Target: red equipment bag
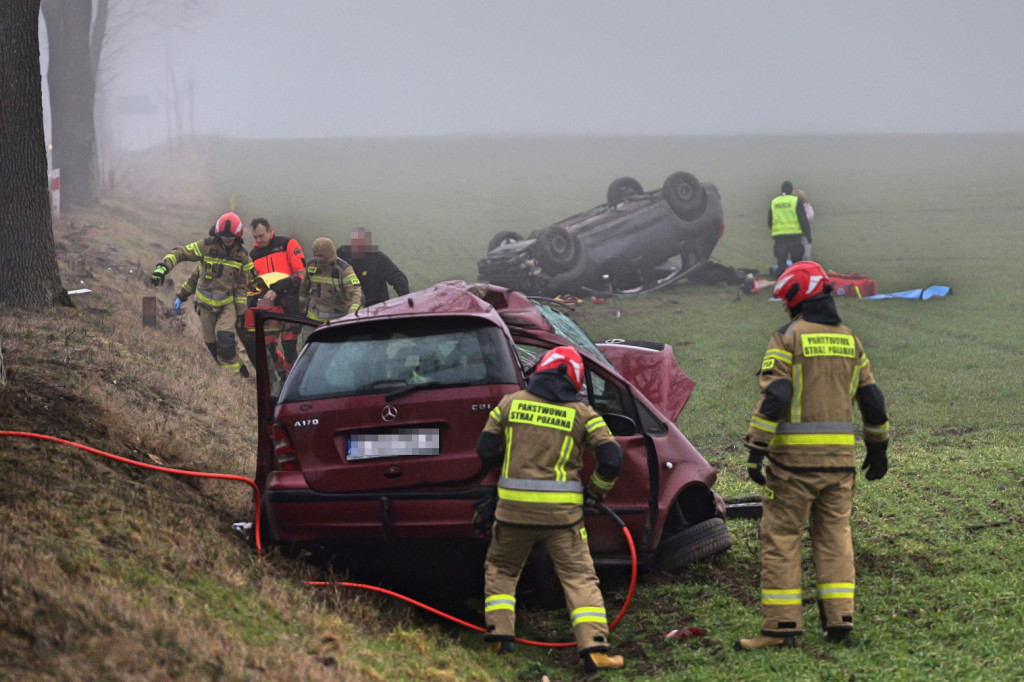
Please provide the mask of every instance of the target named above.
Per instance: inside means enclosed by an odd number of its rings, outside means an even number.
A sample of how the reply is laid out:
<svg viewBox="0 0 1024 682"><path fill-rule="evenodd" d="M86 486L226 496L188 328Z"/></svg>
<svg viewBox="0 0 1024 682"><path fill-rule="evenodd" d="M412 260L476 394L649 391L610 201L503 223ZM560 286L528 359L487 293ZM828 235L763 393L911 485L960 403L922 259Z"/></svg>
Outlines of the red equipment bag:
<svg viewBox="0 0 1024 682"><path fill-rule="evenodd" d="M877 294L877 285L876 281L862 275L855 273L836 273L830 270L826 273L832 281L834 286L833 293L834 296L852 297L860 298L866 296L871 296Z"/></svg>

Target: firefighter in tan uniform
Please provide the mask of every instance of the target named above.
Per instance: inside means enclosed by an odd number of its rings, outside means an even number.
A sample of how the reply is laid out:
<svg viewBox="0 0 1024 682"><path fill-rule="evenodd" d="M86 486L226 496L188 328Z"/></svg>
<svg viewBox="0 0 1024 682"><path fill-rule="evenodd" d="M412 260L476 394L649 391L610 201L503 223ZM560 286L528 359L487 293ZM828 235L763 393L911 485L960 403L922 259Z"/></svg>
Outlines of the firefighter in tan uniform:
<svg viewBox="0 0 1024 682"><path fill-rule="evenodd" d="M301 281L299 289L299 310L308 318L322 324L342 317L359 309L362 303L362 293L359 280L351 266L345 261L337 256L334 244L330 239L323 237L315 239L312 247L314 262L306 267L306 275ZM303 346L314 327L304 325L300 335L299 346ZM292 275L297 279L299 275Z"/></svg>
<svg viewBox="0 0 1024 682"><path fill-rule="evenodd" d="M884 398L875 382L861 342L839 318L831 292L833 285L818 263L803 260L786 269L775 285L774 295L784 301L791 321L772 335L760 369L760 397L745 438L750 479L764 487L760 537L762 545L761 591L762 621L760 635L736 642L737 650L791 645L802 632L801 543L809 518L820 622L829 642L850 645L853 626L855 575L850 519L856 474L853 403L857 402L863 418L863 435L867 450L863 466L868 480L879 480L886 474L889 427ZM767 472L762 473L763 459L768 458Z"/></svg>
<svg viewBox="0 0 1024 682"><path fill-rule="evenodd" d="M167 273L182 261L199 262L195 280L189 279L179 293L178 298L183 301L194 292L198 303L202 333L206 347L227 373L248 375L237 353L235 330L237 320L244 316L247 305L247 290L253 275L253 265L242 241L244 227L236 213L226 213L220 217L214 227L214 236L175 248L157 265L151 276L153 286L161 285Z"/></svg>
<svg viewBox="0 0 1024 682"><path fill-rule="evenodd" d="M490 414L476 448L484 464L501 468L492 537L485 564L485 641L492 642L492 650L498 653L511 651L515 625L516 586L527 557L536 542L544 542L564 590L580 655L588 672L623 666L622 656L607 656L609 650L607 617L589 549L583 519L584 497L602 500L621 472L622 452L600 415L576 398L583 380L583 362L572 347L558 347L545 354L524 390L505 396ZM581 480L583 446L592 450L598 465L585 488Z"/></svg>

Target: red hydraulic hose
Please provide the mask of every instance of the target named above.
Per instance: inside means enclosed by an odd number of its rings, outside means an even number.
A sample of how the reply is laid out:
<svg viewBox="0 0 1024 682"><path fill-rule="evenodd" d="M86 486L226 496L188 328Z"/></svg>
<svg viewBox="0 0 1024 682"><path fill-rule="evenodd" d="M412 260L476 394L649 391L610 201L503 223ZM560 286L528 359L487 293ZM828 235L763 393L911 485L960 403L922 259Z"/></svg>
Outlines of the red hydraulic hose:
<svg viewBox="0 0 1024 682"><path fill-rule="evenodd" d="M0 431L0 436L19 437L49 441L72 447L124 463L160 472L183 476L229 480L233 480L245 483L252 487L256 496L255 504L258 511L260 503L260 492L254 481L245 477L236 475L190 471L154 465L122 457L67 440L47 435L26 432L6 431ZM259 537L259 516L257 512L254 525L254 530L257 552L261 554L261 549Z"/></svg>
<svg viewBox="0 0 1024 682"><path fill-rule="evenodd" d="M242 476L184 470L150 464L126 458L70 441L47 435L26 432L8 431L0 430L0 437L18 437L48 441L72 447L130 465L174 475L239 481L247 484L253 488L255 495L255 516L253 529L257 553L262 559L262 548L260 542L260 492L254 481ZM381 593L401 600L470 629L480 632L485 632L484 628L462 620L402 594L383 588L366 584L345 582L303 581L309 586L326 586L337 585ZM631 602L634 593L637 576L637 559L635 547L631 534L626 526L618 516L604 505L598 504L599 509L613 518L623 531L629 547L631 559L631 580L626 599L617 616L609 625L609 629L614 629L624 616ZM515 641L527 645L552 648L562 648L576 646L575 642L550 643L516 638Z"/></svg>

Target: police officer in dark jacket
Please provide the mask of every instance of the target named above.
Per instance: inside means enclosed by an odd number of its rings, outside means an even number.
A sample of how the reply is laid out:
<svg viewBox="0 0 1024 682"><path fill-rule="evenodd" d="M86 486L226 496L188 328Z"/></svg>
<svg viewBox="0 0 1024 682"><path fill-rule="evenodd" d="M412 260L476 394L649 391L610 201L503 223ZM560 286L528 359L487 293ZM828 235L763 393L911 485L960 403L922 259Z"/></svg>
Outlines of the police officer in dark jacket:
<svg viewBox="0 0 1024 682"><path fill-rule="evenodd" d="M360 282L363 295L363 308L389 299L388 284L392 286L398 296L408 294L410 290L407 277L389 257L372 244L371 232L361 228L351 232L351 245L338 247L337 252L338 256L349 263L353 268Z"/></svg>

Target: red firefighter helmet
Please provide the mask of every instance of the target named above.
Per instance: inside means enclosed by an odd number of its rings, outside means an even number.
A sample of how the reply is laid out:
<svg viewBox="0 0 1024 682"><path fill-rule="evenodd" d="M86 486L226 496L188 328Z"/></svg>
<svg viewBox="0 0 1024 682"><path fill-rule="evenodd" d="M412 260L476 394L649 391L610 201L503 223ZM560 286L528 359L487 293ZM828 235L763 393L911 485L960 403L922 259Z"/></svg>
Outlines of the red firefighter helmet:
<svg viewBox="0 0 1024 682"><path fill-rule="evenodd" d="M812 261L800 261L787 268L778 279L774 287L773 295L783 300L788 308L792 308L811 298L831 291L832 282L821 266Z"/></svg>
<svg viewBox="0 0 1024 682"><path fill-rule="evenodd" d="M243 236L244 228L241 220L238 215L232 212L229 212L222 215L217 221L215 225L215 232L217 236L229 236L241 239Z"/></svg>
<svg viewBox="0 0 1024 682"><path fill-rule="evenodd" d="M566 374L573 383L577 391L581 389L583 381L583 360L574 348L567 346L562 346L551 349L547 352L535 368L536 372L555 370L564 365Z"/></svg>

